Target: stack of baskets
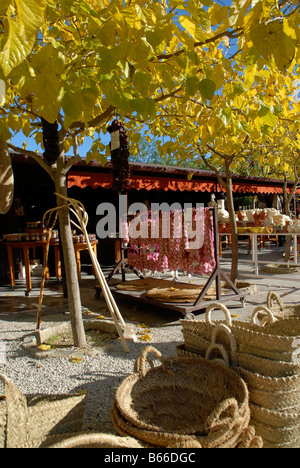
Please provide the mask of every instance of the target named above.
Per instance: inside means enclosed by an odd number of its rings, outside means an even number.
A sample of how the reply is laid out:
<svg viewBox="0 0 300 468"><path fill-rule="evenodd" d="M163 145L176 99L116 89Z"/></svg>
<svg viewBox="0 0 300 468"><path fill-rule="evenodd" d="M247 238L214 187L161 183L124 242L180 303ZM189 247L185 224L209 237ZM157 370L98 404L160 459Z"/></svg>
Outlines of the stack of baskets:
<svg viewBox="0 0 300 468"><path fill-rule="evenodd" d="M122 436L132 436L146 447L192 447L213 448L262 447L262 442L261 438L256 437L254 429L249 425L250 414L249 405L249 397L247 387L242 378L235 372L221 364L207 359L176 357L164 359L159 351L149 345L142 352L135 364L134 373L126 378L117 389L111 415L116 432ZM147 357L150 352L161 362L159 366L154 367L153 362ZM146 360L152 368L145 369Z"/></svg>
<svg viewBox="0 0 300 468"><path fill-rule="evenodd" d="M231 364L247 384L250 396L251 424L255 427L256 433L264 439L264 447L290 447L300 447L300 399L299 395L300 387L300 366L297 355L300 344L300 318L290 316L286 318L276 319L271 310L266 307L259 307L254 310L251 322L232 321L228 310L223 304L213 304L207 309L205 321L189 320L182 320L184 344L177 348L177 353L182 356L193 355L204 356L209 348L212 337L218 334L218 341L231 355ZM210 316L213 309L221 309L225 314L225 320L212 322ZM258 315L261 319L259 326L255 322Z"/></svg>

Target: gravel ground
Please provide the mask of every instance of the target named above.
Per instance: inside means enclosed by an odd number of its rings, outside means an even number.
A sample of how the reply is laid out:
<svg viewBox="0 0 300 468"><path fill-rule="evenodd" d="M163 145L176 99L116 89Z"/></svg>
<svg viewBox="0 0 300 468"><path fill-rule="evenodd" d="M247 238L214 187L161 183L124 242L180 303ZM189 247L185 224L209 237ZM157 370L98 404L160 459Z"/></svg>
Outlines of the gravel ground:
<svg viewBox="0 0 300 468"><path fill-rule="evenodd" d="M34 331L34 323L19 320L7 322L0 320L0 340L5 343L5 353L6 363L0 363L0 373L5 374L25 394L47 394L72 393L83 389L87 394L84 423L84 430L101 432L114 433L110 417L110 411L116 389L125 377L133 372L134 362L144 347L150 344L160 350L165 357L176 354L175 346L183 342L181 328L179 324L156 328L150 327L150 333L151 341L127 341L130 353L124 352L121 342L117 340L104 347L102 352L95 356L83 355L80 363L71 362L68 356L61 358L51 357L40 359L31 356L27 349L23 349L24 339ZM142 330L135 322L132 327L137 334ZM60 319L65 320L62 316L54 316L55 324L59 323ZM48 316L47 327L52 324ZM0 383L0 394L4 392Z"/></svg>
<svg viewBox="0 0 300 468"><path fill-rule="evenodd" d="M20 285L13 293L9 289L0 288L0 374L4 374L25 394L64 394L84 390L87 394L84 423L84 430L111 433L115 433L110 417L110 410L113 402L115 391L124 378L133 372L134 363L144 347L150 344L159 350L166 357L176 354L176 345L183 343L182 329L179 320L180 316L173 312L159 309L159 306L151 309L128 302L120 305L120 309L125 321L133 327L135 332L142 331L138 325L144 322L149 325L151 341L128 341L130 353L125 353L119 340L103 348L103 352L95 356L83 355L80 363L71 362L69 357L36 359L24 347L24 339L35 331L36 310L39 293L38 286L32 293L30 298L24 298L24 286ZM247 298L246 308L241 308L240 304L231 312L241 319L248 319L256 305L265 303L268 290L275 290L283 296L285 301L299 303L299 285L300 274L285 279L266 278L253 280L252 283L257 285L258 291ZM61 287L50 283L45 295L43 315L43 326L47 327L52 323L69 320L67 316L61 312L66 310L66 301L61 299ZM98 314L103 312L104 303L94 298L94 281L82 290L82 306ZM223 318L222 314L216 313L215 319ZM3 364L3 343L5 347L5 361ZM58 304L55 315L52 315L55 304ZM203 319L205 315L201 314L196 318ZM0 383L0 394L3 394L3 388Z"/></svg>

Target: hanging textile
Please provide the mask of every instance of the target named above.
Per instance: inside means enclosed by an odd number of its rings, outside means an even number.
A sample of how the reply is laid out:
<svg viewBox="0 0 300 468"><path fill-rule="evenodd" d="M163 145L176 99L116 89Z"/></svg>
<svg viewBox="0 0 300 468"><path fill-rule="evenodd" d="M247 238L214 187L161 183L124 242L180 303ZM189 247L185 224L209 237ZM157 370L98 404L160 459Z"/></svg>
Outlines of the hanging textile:
<svg viewBox="0 0 300 468"><path fill-rule="evenodd" d="M194 208L188 213L182 209L168 213L156 212L142 213L139 219L135 219L129 224L124 220L123 225L123 239L129 246L127 256L129 265L141 271L146 270L162 272L167 269L174 271L180 269L189 273L210 274L216 267L214 242L213 221L209 208Z"/></svg>

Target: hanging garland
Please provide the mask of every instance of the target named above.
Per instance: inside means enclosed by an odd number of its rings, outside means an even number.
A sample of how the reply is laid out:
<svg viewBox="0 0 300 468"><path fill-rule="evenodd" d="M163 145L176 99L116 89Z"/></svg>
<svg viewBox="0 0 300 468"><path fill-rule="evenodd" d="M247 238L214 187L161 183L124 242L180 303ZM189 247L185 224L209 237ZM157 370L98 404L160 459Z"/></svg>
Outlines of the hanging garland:
<svg viewBox="0 0 300 468"><path fill-rule="evenodd" d="M129 149L129 145L126 130L123 124L116 119L112 123L107 129L112 136L112 140L110 144L111 152L111 160L113 168L113 182L112 189L118 191L119 195L120 194L131 185L130 176L130 168L128 159L130 154Z"/></svg>
<svg viewBox="0 0 300 468"><path fill-rule="evenodd" d="M59 139L58 126L57 122L51 124L45 120L46 119L41 118L43 131L43 142L45 151L43 155L45 162L49 165L53 165L58 158L60 154L59 143Z"/></svg>

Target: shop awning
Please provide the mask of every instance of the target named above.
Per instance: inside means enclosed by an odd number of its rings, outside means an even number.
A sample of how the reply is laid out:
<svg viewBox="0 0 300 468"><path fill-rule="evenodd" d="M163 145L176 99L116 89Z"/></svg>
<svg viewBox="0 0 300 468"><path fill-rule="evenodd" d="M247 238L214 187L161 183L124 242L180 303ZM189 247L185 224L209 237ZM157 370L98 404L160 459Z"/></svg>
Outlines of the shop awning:
<svg viewBox="0 0 300 468"><path fill-rule="evenodd" d="M196 178L190 180L186 177L183 178L169 177L159 175L137 174L131 175L131 184L130 189L142 190L143 189L148 191L152 190L200 192L216 192L216 185L218 192L225 192L225 188L215 181ZM105 189L111 189L113 181L112 173L81 171L70 171L68 175L68 188L75 186L82 188L90 187L94 189L101 187ZM250 179L246 181L236 180L233 177L232 187L234 193L247 194L283 194L283 181L276 181L272 180L268 183L265 178L263 181ZM290 191L292 186L290 185L287 190ZM296 193L300 193L299 188Z"/></svg>
<svg viewBox="0 0 300 468"><path fill-rule="evenodd" d="M216 186L214 181L204 181L172 178L143 175L132 175L130 189L140 190L144 189L148 191L152 190L177 191L185 191L206 192L204 191L214 192ZM95 189L99 187L110 189L112 186L113 179L112 174L96 173L84 172L80 173L76 172L70 172L68 175L68 188L75 186L82 188L90 187Z"/></svg>
<svg viewBox="0 0 300 468"><path fill-rule="evenodd" d="M244 193L254 194L252 193L261 194L283 194L283 186L276 186L261 184L253 183L249 183L233 182L233 191L236 193L241 193L246 194Z"/></svg>

